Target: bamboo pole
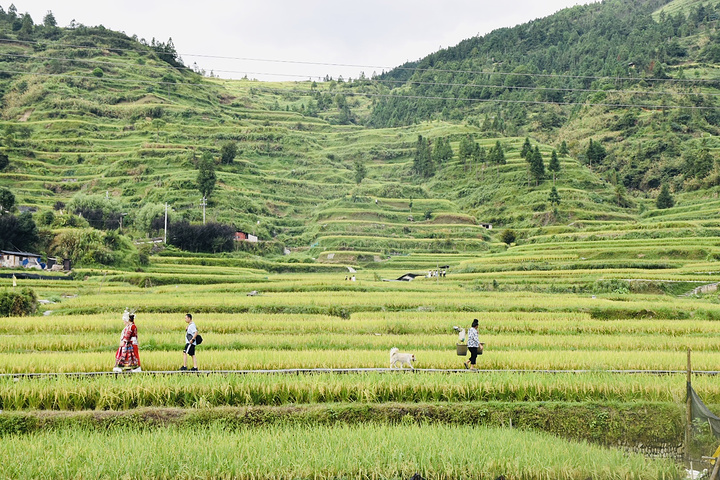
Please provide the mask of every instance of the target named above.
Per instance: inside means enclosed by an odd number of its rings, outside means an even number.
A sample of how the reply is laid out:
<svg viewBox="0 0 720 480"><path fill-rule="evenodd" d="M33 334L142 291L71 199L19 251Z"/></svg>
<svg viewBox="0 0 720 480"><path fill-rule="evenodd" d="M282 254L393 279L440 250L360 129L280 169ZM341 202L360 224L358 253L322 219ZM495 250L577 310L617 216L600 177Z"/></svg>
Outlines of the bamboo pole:
<svg viewBox="0 0 720 480"><path fill-rule="evenodd" d="M686 407L686 420L685 443L685 459L688 460L690 455L690 445L692 422L692 411L691 380L692 373L691 360L691 349L688 347L687 356L687 383L686 388L687 392Z"/></svg>
<svg viewBox="0 0 720 480"><path fill-rule="evenodd" d="M719 457L715 459L715 462L714 467L710 476L710 480L717 480L718 478L718 472L720 469L720 457Z"/></svg>

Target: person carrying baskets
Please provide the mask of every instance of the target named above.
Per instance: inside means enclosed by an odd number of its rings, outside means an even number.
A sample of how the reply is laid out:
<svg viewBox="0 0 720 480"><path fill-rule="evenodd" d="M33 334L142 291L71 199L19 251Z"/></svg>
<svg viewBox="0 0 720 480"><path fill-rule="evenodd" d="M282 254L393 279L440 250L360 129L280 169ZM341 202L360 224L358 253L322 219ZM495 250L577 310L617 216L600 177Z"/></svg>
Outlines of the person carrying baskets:
<svg viewBox="0 0 720 480"><path fill-rule="evenodd" d="M478 327L479 323L478 319L474 319L472 323L471 327L468 331L468 340L467 344L470 352L469 366L467 360L464 364L465 368L476 369L476 360L478 354L482 355L483 351L484 345L483 343L479 342Z"/></svg>

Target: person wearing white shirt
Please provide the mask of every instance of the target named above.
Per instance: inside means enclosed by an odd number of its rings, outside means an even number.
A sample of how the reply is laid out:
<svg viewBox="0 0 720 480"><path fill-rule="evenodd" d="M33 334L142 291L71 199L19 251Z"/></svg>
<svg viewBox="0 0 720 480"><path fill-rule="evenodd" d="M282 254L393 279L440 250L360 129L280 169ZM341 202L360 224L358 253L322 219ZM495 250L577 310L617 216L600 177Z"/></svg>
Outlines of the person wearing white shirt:
<svg viewBox="0 0 720 480"><path fill-rule="evenodd" d="M465 369L476 369L476 360L478 354L482 355L483 349L483 344L479 342L478 327L479 323L478 319L474 319L472 323L471 327L468 331L468 341L467 345L471 355L469 361L469 366L468 362L464 362Z"/></svg>
<svg viewBox="0 0 720 480"><path fill-rule="evenodd" d="M185 322L189 325L186 327L185 340L185 346L183 350L184 358L183 366L178 369L183 371L188 370L187 365L187 358L188 356L192 357L193 366L189 371L198 371L195 353L196 339L198 332L197 328L192 319L192 314L188 313L185 317Z"/></svg>

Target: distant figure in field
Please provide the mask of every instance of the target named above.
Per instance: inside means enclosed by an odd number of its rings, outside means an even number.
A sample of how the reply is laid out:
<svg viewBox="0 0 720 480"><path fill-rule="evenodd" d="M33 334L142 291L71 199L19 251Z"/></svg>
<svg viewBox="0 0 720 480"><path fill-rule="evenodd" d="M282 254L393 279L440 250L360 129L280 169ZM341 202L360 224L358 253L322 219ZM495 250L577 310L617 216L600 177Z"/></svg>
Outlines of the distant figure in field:
<svg viewBox="0 0 720 480"><path fill-rule="evenodd" d="M134 322L135 316L126 310L123 315L123 319L125 326L121 334L118 350L116 351L114 372L121 372L128 367L134 372L138 372L142 371L140 366L139 353L139 349L137 337L137 328Z"/></svg>
<svg viewBox="0 0 720 480"><path fill-rule="evenodd" d="M352 281L356 281L355 275L352 275L351 280Z"/></svg>
<svg viewBox="0 0 720 480"><path fill-rule="evenodd" d="M468 362L464 362L465 369L476 369L476 360L478 354L482 355L483 351L483 344L479 342L478 329L479 322L478 319L474 319L472 323L471 327L468 331L468 343L467 341L468 349L471 354L469 361L469 366Z"/></svg>
<svg viewBox="0 0 720 480"><path fill-rule="evenodd" d="M188 370L187 365L187 358L188 356L192 357L193 366L189 371L198 371L195 353L196 339L198 332L197 328L193 321L192 314L188 313L185 317L185 321L187 324L185 338L185 346L183 350L184 359L183 366L178 369L183 371Z"/></svg>

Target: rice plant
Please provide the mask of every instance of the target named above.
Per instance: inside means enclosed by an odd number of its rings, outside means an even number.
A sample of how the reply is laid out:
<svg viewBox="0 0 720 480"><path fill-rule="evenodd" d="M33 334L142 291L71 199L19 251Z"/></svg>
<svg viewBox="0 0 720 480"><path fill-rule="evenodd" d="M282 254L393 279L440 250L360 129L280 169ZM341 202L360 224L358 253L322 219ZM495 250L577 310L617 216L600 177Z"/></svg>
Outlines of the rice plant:
<svg viewBox="0 0 720 480"><path fill-rule="evenodd" d="M141 407L189 407L204 401L210 406L233 406L307 404L362 401L374 403L455 402L660 402L681 405L684 399L685 385L683 374L659 376L639 375L617 375L609 373L568 373L562 374L507 372L483 372L476 374L402 374L398 372L372 372L350 375L337 375L318 372L312 375L300 375L278 372L274 374L177 374L162 376L132 374L87 378L69 377L19 378L0 377L0 410L122 410ZM709 405L720 404L720 387L709 377L697 377L693 384Z"/></svg>
<svg viewBox="0 0 720 480"><path fill-rule="evenodd" d="M550 435L495 428L408 424L396 426L365 425L324 427L316 426L229 429L211 425L205 428L119 429L106 432L96 432L71 427L64 431L12 436L3 439L3 449L9 458L24 459L0 463L0 478L114 478L119 474L126 478L205 478L264 479L409 478L417 472L426 478L448 479L463 478L495 478L501 475L511 479L552 479L582 480L589 478L614 480L681 479L679 466L668 460L651 460L638 455L576 442L564 441ZM132 445L132 454L127 453L127 445Z"/></svg>

